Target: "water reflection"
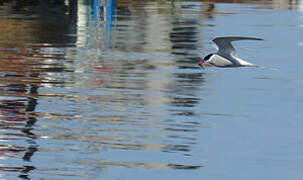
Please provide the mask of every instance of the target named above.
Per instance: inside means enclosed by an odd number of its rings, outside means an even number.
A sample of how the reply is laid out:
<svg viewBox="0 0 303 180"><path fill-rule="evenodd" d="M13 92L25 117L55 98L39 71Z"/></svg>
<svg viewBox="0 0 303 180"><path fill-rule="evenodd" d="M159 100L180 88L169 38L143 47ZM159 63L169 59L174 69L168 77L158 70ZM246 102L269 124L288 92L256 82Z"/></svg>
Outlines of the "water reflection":
<svg viewBox="0 0 303 180"><path fill-rule="evenodd" d="M104 168L112 169L118 167L158 170L176 169L194 170L204 166L203 160L195 160L194 150L200 142L198 135L205 127L203 115L224 116L234 117L234 114L205 112L202 116L197 106L204 103L204 93L209 80L209 75L200 71L196 65L205 49L205 39L210 40L205 35L209 28L213 27L212 21L217 15L227 13L217 11L217 2L153 1L134 1L94 0L77 2L68 0L66 4L61 1L55 1L51 4L35 0L34 4L8 1L0 5L0 33L4 35L0 37L0 111L1 115L0 148L1 163L0 170L9 176L9 172L16 172L11 176L18 176L23 179L56 178L88 178L97 179ZM253 1L267 7L268 2Z"/></svg>
<svg viewBox="0 0 303 180"><path fill-rule="evenodd" d="M86 136L87 132L76 133L70 137L73 141L75 137L82 136L84 141L102 142L98 147L106 149L150 152L179 152L190 156L191 149L196 140L190 133L196 132L199 125L198 120L183 120L178 116L194 116L193 107L201 101L196 95L196 88L190 85L193 81L199 84L203 83L202 73L198 71L193 76L191 70L197 68L191 64L198 62L199 55L199 47L201 43L198 32L200 27L194 18L180 18L176 20L173 7L171 3L146 3L139 2L136 4L132 4L128 7L123 4L117 4L116 17L111 29L112 39L109 46L101 43L107 43L104 33L107 26L95 26L96 22L92 21L93 26L80 27L85 32L100 36L93 39L81 40L81 42L89 42L86 47L81 43L77 43L82 47L90 52L92 47L98 47L99 54L86 53L82 51L73 58L76 67L82 67L76 72L90 72L93 68L94 72L84 81L78 81L75 89L98 90L99 94L83 94L85 100L81 102L91 106L92 102L102 106L101 111L96 107L88 107L96 109L95 113L86 112L82 115L84 119L89 117L91 123L100 123L107 128L96 127L95 132L102 132L102 135ZM141 162L125 162L123 157L116 162L107 163L107 159L103 161L92 159L92 164L113 165L128 164L124 166L136 167ZM160 169L164 167L178 169L192 166L187 164L170 165L171 163L158 164ZM141 167L149 168L155 166L156 162L146 163ZM183 55L173 52L178 48L184 51ZM81 64L83 59L87 60L86 65L76 65ZM105 20L101 17L100 23L106 24ZM163 14L153 12L163 10ZM96 85L87 84L88 80ZM108 51L108 47L112 47L113 51ZM86 159L83 164L90 164ZM187 58L184 53L188 54Z"/></svg>
<svg viewBox="0 0 303 180"><path fill-rule="evenodd" d="M71 169L78 166L71 161L79 162L84 165L99 164L106 166L123 166L136 168L157 169L194 169L200 167L200 165L167 162L163 163L154 162L144 163L144 159L135 159L135 161L125 161L123 157L117 161L107 158L103 160L97 159L92 155L102 149L168 153L179 152L189 156L196 139L191 133L196 132L199 125L198 120L181 119L180 116L194 116L193 107L201 100L196 95L196 89L191 83L201 84L204 80L200 72L193 74L183 70L187 63L196 63L199 55L197 49L201 45L198 32L200 27L194 18L176 18L173 7L170 3L165 3L154 9L154 3L140 3L133 5L132 10L124 4L118 4L114 21L114 9L109 17L103 13L116 6L114 2L102 4L99 8L93 10L91 19L86 19L86 10L79 10L78 20L83 20L89 24L78 21L77 39L66 35L71 33L68 25L55 24L56 32L51 28L43 29L44 23L37 21L38 34L34 37L30 35L33 24L27 25L33 21L25 22L23 26L29 26L29 31L10 31L6 29L11 40L1 39L1 90L4 97L2 101L2 112L4 128L2 138L7 145L3 145L3 152L16 153L12 156L5 155L5 158L13 158L17 163L22 152L23 165L15 167L3 164L2 172L14 170L20 173L21 178L29 178L28 173L33 170L50 175L57 172L40 164L39 167L28 166L36 152L47 153L49 157L55 156L63 158L67 152L85 152L89 155L73 159L65 159L67 164L72 163ZM54 140L45 147L38 147L37 138ZM171 9L162 14L153 13L159 9ZM161 27L158 34L154 34L153 27ZM77 122L78 126L70 126L70 120ZM86 177L85 172L80 172L76 175ZM77 45L78 49L70 48L73 43ZM182 50L184 54L176 53L175 49ZM37 121L42 121L40 126L36 126ZM65 175L72 176L67 169ZM169 24L158 24L169 21ZM13 8L17 14L19 9ZM175 55L180 57L175 61ZM40 105L40 111L35 109ZM19 7L20 11L26 7ZM51 167L57 167L55 163Z"/></svg>
<svg viewBox="0 0 303 180"><path fill-rule="evenodd" d="M11 60L1 59L2 64L0 69L3 75L0 79L0 88L1 94L0 107L2 130L0 134L1 140L4 144L0 143L3 158L19 156L19 154L24 153L22 159L26 162L30 162L33 155L37 150L37 145L35 141L36 137L35 133L32 132L34 126L37 120L37 114L34 112L37 104L38 91L38 85L31 82L31 79L39 76L36 72L26 71L32 65L28 65L20 60ZM4 171L16 171L21 173L20 177L26 177L28 172L36 168L32 166L25 166L21 167L15 166L4 166L6 165L0 167ZM18 57L13 54L8 57ZM24 144L24 139L28 142ZM6 61L10 61L11 62L3 63ZM13 61L21 61L18 63Z"/></svg>
<svg viewBox="0 0 303 180"><path fill-rule="evenodd" d="M40 137L36 133L36 124L40 114L36 112L39 96L39 88L43 86L51 86L59 81L50 78L52 73L65 71L62 65L62 54L56 54L58 48L50 44L56 43L56 46L62 44L70 44L76 39L68 35L74 28L67 23L70 20L69 15L64 15L64 11L51 12L51 16L48 8L67 7L63 4L49 4L46 2L31 1L24 2L18 1L14 2L2 1L0 8L1 19L0 20L0 31L1 35L0 40L0 87L1 95L0 99L1 127L0 135L1 139L0 146L1 155L2 163L1 161L0 171L4 172L9 178L11 172L19 173L18 177L22 179L30 179L29 174L37 168L32 164L32 158L39 149L36 140ZM61 23L52 21L52 18L57 18L60 17ZM58 84L62 84L61 80Z"/></svg>
<svg viewBox="0 0 303 180"><path fill-rule="evenodd" d="M13 171L20 172L20 177L26 179L29 172L35 169L35 167L26 165L28 161L31 162L32 157L38 149L38 145L35 139L39 137L34 131L38 116L36 109L38 103L39 95L38 91L41 86L51 86L57 83L45 76L49 73L60 72L64 71L64 68L58 66L58 64L54 62L57 55L56 54L50 59L40 57L45 55L45 48L29 47L21 47L16 45L16 48L2 46L1 54L3 55L0 60L1 62L0 72L1 70L0 85L1 96L0 103L1 122L2 130L0 134L1 138L1 147L2 157L7 160L13 157L15 162L20 161L16 158L22 155L22 159L25 164L19 162L19 166L11 166L3 164L0 169L3 171Z"/></svg>

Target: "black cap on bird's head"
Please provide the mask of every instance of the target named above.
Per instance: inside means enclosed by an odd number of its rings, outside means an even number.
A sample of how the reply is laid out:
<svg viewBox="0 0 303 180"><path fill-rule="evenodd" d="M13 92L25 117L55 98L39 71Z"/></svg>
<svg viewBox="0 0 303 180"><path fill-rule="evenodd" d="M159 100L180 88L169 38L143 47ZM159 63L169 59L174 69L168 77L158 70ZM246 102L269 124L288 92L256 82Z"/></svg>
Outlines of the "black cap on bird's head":
<svg viewBox="0 0 303 180"><path fill-rule="evenodd" d="M212 55L213 56L215 54L212 53L210 54L206 56L205 56L203 60L206 61L210 59Z"/></svg>
<svg viewBox="0 0 303 180"><path fill-rule="evenodd" d="M204 68L203 65L203 64L211 58L214 54L212 53L208 55L203 58L204 59L200 61L199 64L200 67Z"/></svg>

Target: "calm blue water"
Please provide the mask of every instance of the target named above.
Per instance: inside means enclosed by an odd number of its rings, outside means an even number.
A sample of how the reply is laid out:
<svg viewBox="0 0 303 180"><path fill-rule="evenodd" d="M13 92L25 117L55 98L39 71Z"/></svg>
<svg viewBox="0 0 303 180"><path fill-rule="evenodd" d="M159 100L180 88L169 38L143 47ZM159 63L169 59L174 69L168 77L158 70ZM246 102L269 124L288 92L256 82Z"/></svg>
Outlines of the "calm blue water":
<svg viewBox="0 0 303 180"><path fill-rule="evenodd" d="M211 180L234 179L254 180L259 179L301 179L303 173L301 169L303 145L302 119L303 91L302 51L303 47L303 8L301 1L280 4L275 1L250 1L246 3L215 3L184 1L151 1L147 2L133 1L97 1L84 3L79 1L67 4L33 4L4 2L0 8L0 179L107 179L111 180L138 179L207 179ZM250 62L260 65L264 68L238 68L222 69L211 66L202 71L197 65L202 56L215 51L212 40L215 36L258 36L266 41L240 41L234 43L240 57Z"/></svg>

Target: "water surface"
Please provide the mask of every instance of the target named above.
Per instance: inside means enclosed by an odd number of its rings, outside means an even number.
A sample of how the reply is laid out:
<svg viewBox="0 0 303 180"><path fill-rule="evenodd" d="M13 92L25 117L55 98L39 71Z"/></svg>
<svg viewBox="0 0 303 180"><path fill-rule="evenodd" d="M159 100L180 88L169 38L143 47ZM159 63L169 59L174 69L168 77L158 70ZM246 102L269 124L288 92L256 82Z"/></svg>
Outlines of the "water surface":
<svg viewBox="0 0 303 180"><path fill-rule="evenodd" d="M302 8L301 1L280 4L273 1L247 1L236 3L221 1L214 3L198 1L113 1L72 2L65 4L22 4L7 2L0 5L0 89L1 93L0 100L0 175L1 179L178 179L299 179L303 174L300 166L302 162L301 153L303 149L302 117L303 85L301 61L302 49ZM215 51L211 40L217 36L231 36L229 35L261 37L266 40L262 42L247 41L235 42L239 56L264 68L243 68L223 69L210 67L205 70L199 69L197 65L202 56Z"/></svg>

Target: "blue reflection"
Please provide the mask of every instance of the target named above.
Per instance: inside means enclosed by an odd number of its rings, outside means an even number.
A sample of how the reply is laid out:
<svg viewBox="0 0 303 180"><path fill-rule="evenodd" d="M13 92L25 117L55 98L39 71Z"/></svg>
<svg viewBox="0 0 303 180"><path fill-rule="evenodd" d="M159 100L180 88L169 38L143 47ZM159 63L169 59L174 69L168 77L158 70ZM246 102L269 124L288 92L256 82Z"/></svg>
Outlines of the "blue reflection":
<svg viewBox="0 0 303 180"><path fill-rule="evenodd" d="M113 20L114 20L115 8L116 4L115 0L108 0L105 7L106 11L105 18L106 23L106 27L110 28L111 30Z"/></svg>
<svg viewBox="0 0 303 180"><path fill-rule="evenodd" d="M92 13L92 17L94 21L100 20L101 18L101 0L92 0L91 5Z"/></svg>
<svg viewBox="0 0 303 180"><path fill-rule="evenodd" d="M114 19L116 4L116 0L92 0L91 4L92 14L92 19L95 21L102 20L106 23L104 23L106 31L106 33L105 35L107 40L111 40L112 38L111 34L112 30L112 26Z"/></svg>

